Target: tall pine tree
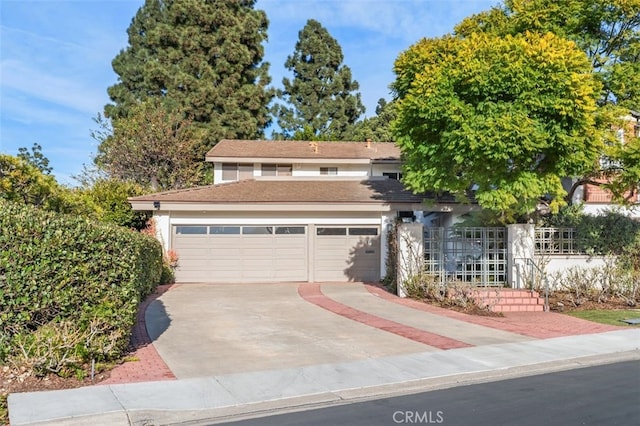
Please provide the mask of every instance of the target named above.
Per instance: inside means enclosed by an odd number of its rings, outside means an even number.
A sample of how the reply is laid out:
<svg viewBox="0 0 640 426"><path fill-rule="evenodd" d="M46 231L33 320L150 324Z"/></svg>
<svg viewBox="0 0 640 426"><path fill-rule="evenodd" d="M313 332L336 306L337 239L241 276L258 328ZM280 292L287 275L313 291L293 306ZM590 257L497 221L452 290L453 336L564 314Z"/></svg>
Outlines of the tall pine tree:
<svg viewBox="0 0 640 426"><path fill-rule="evenodd" d="M301 134L307 138L326 139L341 139L346 131L364 112L364 107L361 101L358 82L352 79L351 69L342 64L344 58L340 45L318 21L310 19L300 32L293 55L288 57L285 66L295 77L291 80L283 78L284 89L278 93L279 97L286 105L279 104L274 107L274 113L277 118L277 123L283 132L276 137L292 138L297 139Z"/></svg>
<svg viewBox="0 0 640 426"><path fill-rule="evenodd" d="M268 21L265 12L254 9L255 0L146 0L133 19L128 31L129 46L118 54L113 61L113 68L120 80L107 91L113 103L105 106L105 115L114 121L127 119L136 105L148 98L159 98L168 109L182 111L185 117L202 129L203 139L199 145L200 157L221 138L261 138L265 127L270 123L268 105L273 97L267 63L263 62L264 50L262 44L267 38Z"/></svg>

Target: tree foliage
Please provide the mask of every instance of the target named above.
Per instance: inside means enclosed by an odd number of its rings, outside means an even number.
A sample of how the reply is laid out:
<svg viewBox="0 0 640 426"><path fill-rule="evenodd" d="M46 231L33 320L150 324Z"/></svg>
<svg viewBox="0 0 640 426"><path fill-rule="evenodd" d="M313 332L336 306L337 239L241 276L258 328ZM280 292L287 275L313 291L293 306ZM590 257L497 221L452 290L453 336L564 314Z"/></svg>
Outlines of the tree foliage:
<svg viewBox="0 0 640 426"><path fill-rule="evenodd" d="M148 99L130 108L128 119L113 120L112 128L107 120L99 116L96 120L101 129L93 134L99 142L98 153L95 160L97 165L106 171L109 176L117 180L133 182L156 191L182 188L196 185L202 182L203 154L199 149L202 130L192 125L191 119L185 119L182 112L166 109L160 100Z"/></svg>
<svg viewBox="0 0 640 426"><path fill-rule="evenodd" d="M87 216L100 221L114 224L131 229L140 230L144 229L150 216L150 212L134 211L128 201L128 197L143 195L148 189L133 182L129 182L112 179L103 179L96 180L91 186L78 189L77 193L82 202L87 206Z"/></svg>
<svg viewBox="0 0 640 426"><path fill-rule="evenodd" d="M387 102L384 98L380 98L376 107L376 115L372 117L364 119L355 123L348 128L343 135L344 140L359 141L363 141L370 139L375 141L394 142L395 138L393 134L391 124L396 117L395 102Z"/></svg>
<svg viewBox="0 0 640 426"><path fill-rule="evenodd" d="M310 19L299 33L299 37L293 54L288 57L284 66L293 73L293 79L283 78L284 89L278 92L278 97L285 103L274 106L274 114L283 134L275 136L290 139L299 131L298 135L310 133L313 138L341 140L347 128L358 120L365 110L361 100L358 81L353 80L350 68L342 64L344 59L340 45L318 21Z"/></svg>
<svg viewBox="0 0 640 426"><path fill-rule="evenodd" d="M481 31L500 36L521 34L527 31L543 33L551 32L561 37L574 41L586 53L597 76L603 82L600 102L621 104L628 108L637 109L640 89L640 0L505 0L504 5L468 18L456 27L456 35L467 36L474 32Z"/></svg>
<svg viewBox="0 0 640 426"><path fill-rule="evenodd" d="M394 129L405 160L404 181L414 191L447 191L463 198L473 190L480 206L505 214L526 215L533 213L541 196L552 198L552 208L557 209L566 193L561 184L561 177L579 175L591 167L596 160L602 144L594 116L599 85L591 73L591 66L585 54L572 42L550 34L528 33L500 37L485 33L472 33L464 38L451 36L435 39L424 39L400 55L395 64L396 80L393 86L397 96L398 117Z"/></svg>
<svg viewBox="0 0 640 426"><path fill-rule="evenodd" d="M72 191L58 184L52 175L43 173L38 167L22 158L4 154L0 154L0 199L16 203L32 205L45 210L67 213L76 212L84 210L74 195Z"/></svg>
<svg viewBox="0 0 640 426"><path fill-rule="evenodd" d="M587 183L603 186L610 190L617 201L625 202L629 193L637 192L640 180L640 140L629 130L622 145L616 136L618 129L629 127L628 114L630 109L638 111L640 107L640 0L505 0L504 5L468 18L456 27L456 34L466 37L480 31L500 36L520 34L526 31L550 32L575 42L588 56L594 76L602 83L599 94L597 119L598 125L604 132L602 136L605 143L602 155L604 160L594 164L593 169L574 182L570 195L580 185Z"/></svg>
<svg viewBox="0 0 640 426"><path fill-rule="evenodd" d="M113 61L113 68L119 78L116 84L107 89L113 103L105 106L105 114L116 126L134 116L139 104L149 98L161 99L166 108L181 112L193 122L193 126L203 130L199 152L201 156L219 140L225 138L259 138L269 123L268 105L274 95L269 86L268 64L263 62L264 50L262 44L267 38L268 21L264 12L254 9L255 0L146 0L133 19L128 30L129 46L118 54Z"/></svg>

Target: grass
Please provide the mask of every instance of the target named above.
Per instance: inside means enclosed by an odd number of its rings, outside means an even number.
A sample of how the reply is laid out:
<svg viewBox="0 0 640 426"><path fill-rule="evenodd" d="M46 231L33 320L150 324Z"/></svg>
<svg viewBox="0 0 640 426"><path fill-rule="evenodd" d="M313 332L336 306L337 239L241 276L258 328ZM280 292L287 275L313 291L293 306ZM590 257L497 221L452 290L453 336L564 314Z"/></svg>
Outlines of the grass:
<svg viewBox="0 0 640 426"><path fill-rule="evenodd" d="M640 310L579 310L577 311L568 312L569 315L583 319L604 324L621 326L630 325L621 321L625 319L640 318ZM634 325L637 327L640 325Z"/></svg>

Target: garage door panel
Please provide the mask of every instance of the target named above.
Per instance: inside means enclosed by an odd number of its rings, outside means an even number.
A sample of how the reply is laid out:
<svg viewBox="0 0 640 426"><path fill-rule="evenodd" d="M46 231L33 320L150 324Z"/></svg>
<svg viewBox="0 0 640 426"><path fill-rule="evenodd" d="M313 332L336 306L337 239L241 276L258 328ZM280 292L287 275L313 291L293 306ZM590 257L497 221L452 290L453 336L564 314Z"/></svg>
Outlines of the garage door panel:
<svg viewBox="0 0 640 426"><path fill-rule="evenodd" d="M174 249L179 250L193 250L197 248L209 248L210 244L209 238L188 238L182 237L184 238L176 239L174 245Z"/></svg>
<svg viewBox="0 0 640 426"><path fill-rule="evenodd" d="M315 236L314 245L314 271L315 279L319 281L363 281L374 282L380 280L380 248L379 227L365 226L352 227L343 226L334 228L326 227L318 230ZM353 232L359 235L348 235Z"/></svg>
<svg viewBox="0 0 640 426"><path fill-rule="evenodd" d="M239 268L239 264L237 259L217 259L208 261L214 265L215 270L216 274L219 271L237 271ZM211 266L209 266L206 270L212 270Z"/></svg>
<svg viewBox="0 0 640 426"><path fill-rule="evenodd" d="M297 260L304 261L306 257L306 253L301 255L300 250L295 248L277 248L273 250L277 258L278 257L285 257L291 260Z"/></svg>

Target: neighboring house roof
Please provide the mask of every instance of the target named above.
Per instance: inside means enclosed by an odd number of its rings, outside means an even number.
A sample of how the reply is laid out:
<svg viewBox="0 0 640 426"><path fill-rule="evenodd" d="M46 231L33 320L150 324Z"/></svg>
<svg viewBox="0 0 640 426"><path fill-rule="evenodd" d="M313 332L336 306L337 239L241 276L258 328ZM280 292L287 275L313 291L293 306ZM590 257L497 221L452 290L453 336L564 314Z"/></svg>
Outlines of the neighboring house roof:
<svg viewBox="0 0 640 426"><path fill-rule="evenodd" d="M315 142L303 141L275 141L253 140L234 140L226 139L218 142L206 155L206 161L225 161L231 159L269 159L312 160L341 159L375 161L400 161L400 150L394 143L388 142L335 142L319 141Z"/></svg>
<svg viewBox="0 0 640 426"><path fill-rule="evenodd" d="M396 204L422 205L426 197L414 194L403 187L402 183L394 179L376 178L365 180L324 179L293 180L287 179L252 179L180 190L169 191L129 198L135 210L154 210L153 203L162 203L162 210L168 210L167 203L173 209L202 210L204 206L228 205L238 211L240 205L285 205L290 207L294 205L314 205L317 210L319 205L329 207L337 204L350 205L367 205L377 208ZM453 197L446 196L437 199L431 198L436 204L455 204Z"/></svg>

